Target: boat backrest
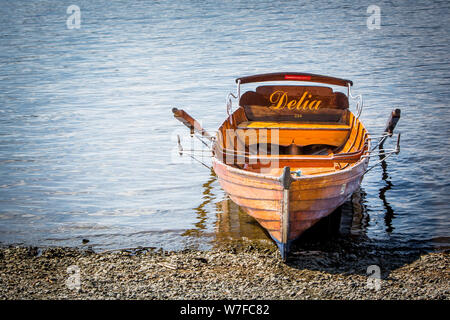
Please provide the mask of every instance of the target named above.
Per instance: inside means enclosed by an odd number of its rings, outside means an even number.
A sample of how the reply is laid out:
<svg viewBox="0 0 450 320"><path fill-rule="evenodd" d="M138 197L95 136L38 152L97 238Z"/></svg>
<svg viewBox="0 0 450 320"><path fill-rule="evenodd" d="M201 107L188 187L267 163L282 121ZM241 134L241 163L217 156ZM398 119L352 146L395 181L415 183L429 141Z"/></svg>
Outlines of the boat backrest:
<svg viewBox="0 0 450 320"><path fill-rule="evenodd" d="M258 86L255 91L248 91L241 96L240 105L243 106L247 117L251 121L266 121L270 120L281 121L320 122L347 123L348 118L348 109L349 105L347 96L340 92L333 92L332 88L321 86L292 86L272 85Z"/></svg>

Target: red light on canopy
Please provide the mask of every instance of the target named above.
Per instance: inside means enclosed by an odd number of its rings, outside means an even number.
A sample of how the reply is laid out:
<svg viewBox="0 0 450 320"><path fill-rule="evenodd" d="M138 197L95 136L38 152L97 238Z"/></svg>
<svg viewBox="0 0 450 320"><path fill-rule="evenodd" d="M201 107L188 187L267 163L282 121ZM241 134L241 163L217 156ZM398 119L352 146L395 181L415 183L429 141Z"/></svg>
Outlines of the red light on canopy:
<svg viewBox="0 0 450 320"><path fill-rule="evenodd" d="M311 76L301 75L285 75L285 80L289 80L306 81L311 81Z"/></svg>

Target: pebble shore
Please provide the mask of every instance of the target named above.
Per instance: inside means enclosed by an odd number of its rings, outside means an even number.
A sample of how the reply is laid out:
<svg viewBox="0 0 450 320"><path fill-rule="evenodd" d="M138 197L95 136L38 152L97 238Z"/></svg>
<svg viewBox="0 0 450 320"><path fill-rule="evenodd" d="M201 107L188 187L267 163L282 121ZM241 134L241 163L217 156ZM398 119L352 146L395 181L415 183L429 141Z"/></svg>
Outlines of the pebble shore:
<svg viewBox="0 0 450 320"><path fill-rule="evenodd" d="M208 251L188 250L169 252L152 248L140 248L99 253L94 252L90 249L17 247L5 247L0 249L0 299L239 299L450 299L450 262L448 249L438 252L405 252L401 250L379 249L368 246L361 247L337 243L327 246L326 251L315 248L301 248L293 251L287 263L283 263L275 246L270 242L235 241ZM370 265L378 267L381 273L379 278L367 275L367 269Z"/></svg>

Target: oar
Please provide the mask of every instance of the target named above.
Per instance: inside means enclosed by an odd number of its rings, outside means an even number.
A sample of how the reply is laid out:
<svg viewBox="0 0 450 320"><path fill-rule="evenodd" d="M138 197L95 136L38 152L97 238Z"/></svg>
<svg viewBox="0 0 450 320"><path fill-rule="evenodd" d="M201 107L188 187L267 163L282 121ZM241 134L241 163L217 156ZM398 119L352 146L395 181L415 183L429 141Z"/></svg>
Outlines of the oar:
<svg viewBox="0 0 450 320"><path fill-rule="evenodd" d="M401 111L400 109L396 109L392 111L389 118L384 131L386 133L390 136L392 136L394 129L400 118ZM383 149L384 142L386 139L386 137L384 137L380 143L379 145L379 149Z"/></svg>
<svg viewBox="0 0 450 320"><path fill-rule="evenodd" d="M211 141L213 141L213 136L208 133L205 129L203 129L199 122L192 117L186 112L183 110L175 108L173 108L172 111L174 113L174 117L181 122L187 127L191 130L191 135L195 131L199 133L204 137Z"/></svg>

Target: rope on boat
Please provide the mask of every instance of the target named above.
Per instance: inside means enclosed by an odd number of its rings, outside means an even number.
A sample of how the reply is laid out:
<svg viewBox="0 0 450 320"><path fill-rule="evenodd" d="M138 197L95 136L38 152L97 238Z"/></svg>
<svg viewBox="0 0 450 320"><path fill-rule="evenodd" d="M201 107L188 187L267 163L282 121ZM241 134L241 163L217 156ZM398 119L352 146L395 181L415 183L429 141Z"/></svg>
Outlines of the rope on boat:
<svg viewBox="0 0 450 320"><path fill-rule="evenodd" d="M193 152L212 152L212 151L209 145L206 143L196 135L195 136L204 144L208 147L208 150L202 150L204 149L199 150L193 149L184 150L181 144L180 137L181 136L177 135L178 141L178 145L179 155L182 156L183 154L187 154L189 157L198 162L207 168L211 170L212 170L212 167L207 165L202 161L198 159L194 156Z"/></svg>
<svg viewBox="0 0 450 320"><path fill-rule="evenodd" d="M378 165L382 163L391 156L400 152L400 139L401 135L400 131L397 135L397 144L395 148L393 149L381 149L381 147L380 146L380 151L377 153L365 155L362 157L369 158L373 156L377 156L384 157L378 161L365 171L363 175L364 175ZM385 140L387 136L392 136L388 134L386 137L382 137L380 141L380 142Z"/></svg>

